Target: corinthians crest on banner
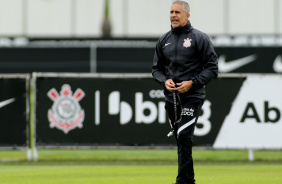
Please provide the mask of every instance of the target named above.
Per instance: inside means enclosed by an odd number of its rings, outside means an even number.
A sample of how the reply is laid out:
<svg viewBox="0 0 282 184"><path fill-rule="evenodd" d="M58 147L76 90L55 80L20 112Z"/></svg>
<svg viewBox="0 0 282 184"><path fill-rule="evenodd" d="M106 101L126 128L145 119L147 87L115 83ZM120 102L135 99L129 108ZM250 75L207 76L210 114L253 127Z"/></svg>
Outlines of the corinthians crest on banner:
<svg viewBox="0 0 282 184"><path fill-rule="evenodd" d="M55 127L61 130L66 134L71 130L77 128L75 127L82 128L83 126L82 121L83 123L85 115L83 109L81 109L79 102L85 95L85 94L81 89L77 89L74 94L72 93L71 88L68 84L64 84L59 94L56 89L52 88L47 94L50 99L54 102L51 108L48 112L48 119L50 123L51 128Z"/></svg>

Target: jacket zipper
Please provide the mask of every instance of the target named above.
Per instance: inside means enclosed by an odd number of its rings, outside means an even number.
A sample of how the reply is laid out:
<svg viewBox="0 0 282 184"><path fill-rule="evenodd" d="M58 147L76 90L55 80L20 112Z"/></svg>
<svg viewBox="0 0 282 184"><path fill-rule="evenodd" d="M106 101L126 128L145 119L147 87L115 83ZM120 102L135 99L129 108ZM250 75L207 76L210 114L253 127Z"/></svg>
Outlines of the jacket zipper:
<svg viewBox="0 0 282 184"><path fill-rule="evenodd" d="M174 62L175 66L175 70L173 72L173 79L175 79L175 74L177 70L176 71L177 63L177 52L178 48L179 36L177 36L176 40L175 53L175 61Z"/></svg>

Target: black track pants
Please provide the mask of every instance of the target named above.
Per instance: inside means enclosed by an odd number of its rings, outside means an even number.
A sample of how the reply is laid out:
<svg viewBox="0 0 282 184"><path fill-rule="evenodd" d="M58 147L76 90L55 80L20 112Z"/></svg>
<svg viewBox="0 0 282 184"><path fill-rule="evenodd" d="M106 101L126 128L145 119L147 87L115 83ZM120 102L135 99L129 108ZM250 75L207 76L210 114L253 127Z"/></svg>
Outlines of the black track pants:
<svg viewBox="0 0 282 184"><path fill-rule="evenodd" d="M194 98L183 102L181 102L181 106L178 102L177 109L177 118L178 120L176 124L174 124L175 120L175 112L173 103L167 102L165 107L171 124L174 128L174 133L176 140L178 148L178 175L176 179L177 184L195 184L193 163L192 152L193 136L195 127L198 117L200 113L200 110L203 104L203 99Z"/></svg>

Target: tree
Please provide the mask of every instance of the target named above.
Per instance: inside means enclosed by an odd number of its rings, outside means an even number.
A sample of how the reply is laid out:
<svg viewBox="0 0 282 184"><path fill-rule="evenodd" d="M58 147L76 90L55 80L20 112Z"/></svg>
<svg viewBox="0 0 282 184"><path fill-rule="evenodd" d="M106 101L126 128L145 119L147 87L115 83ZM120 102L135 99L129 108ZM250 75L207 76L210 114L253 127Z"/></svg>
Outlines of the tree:
<svg viewBox="0 0 282 184"><path fill-rule="evenodd" d="M105 0L104 18L102 26L102 31L104 39L105 38L110 38L111 36L111 25L109 15L109 0Z"/></svg>

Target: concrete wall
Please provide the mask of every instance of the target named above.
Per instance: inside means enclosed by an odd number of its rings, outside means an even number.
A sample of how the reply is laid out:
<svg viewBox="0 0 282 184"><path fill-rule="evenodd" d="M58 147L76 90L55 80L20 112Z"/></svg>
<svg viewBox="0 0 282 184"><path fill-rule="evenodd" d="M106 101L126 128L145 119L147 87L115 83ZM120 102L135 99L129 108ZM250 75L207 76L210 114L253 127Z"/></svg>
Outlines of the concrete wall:
<svg viewBox="0 0 282 184"><path fill-rule="evenodd" d="M0 0L0 36L28 36L32 37L39 36L47 37L62 36L85 36L98 37L102 35L101 27L103 20L104 0ZM199 0L187 0L191 7L191 22L193 26L211 35L233 34L282 34L282 0ZM110 18L112 25L112 35L115 37L157 37L170 30L169 13L170 7L172 0L110 0Z"/></svg>

